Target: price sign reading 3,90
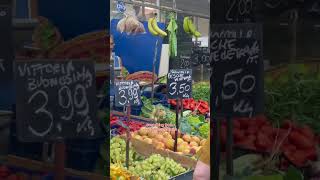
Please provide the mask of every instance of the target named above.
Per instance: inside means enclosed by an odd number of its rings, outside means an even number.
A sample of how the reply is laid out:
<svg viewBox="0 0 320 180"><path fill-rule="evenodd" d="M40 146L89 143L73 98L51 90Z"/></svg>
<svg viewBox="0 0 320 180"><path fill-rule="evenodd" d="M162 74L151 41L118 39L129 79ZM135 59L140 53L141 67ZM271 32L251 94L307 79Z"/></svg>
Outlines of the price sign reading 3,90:
<svg viewBox="0 0 320 180"><path fill-rule="evenodd" d="M96 120L96 109L94 68L92 62L86 61L49 62L45 61L32 61L30 62L17 62L16 69L17 91L17 107L18 131L19 137L25 141L52 140L59 138L92 138L97 137L100 133L99 123Z"/></svg>
<svg viewBox="0 0 320 180"><path fill-rule="evenodd" d="M170 99L174 99L178 98L187 99L192 97L192 70L190 69L171 69L169 73L168 74L168 98Z"/></svg>
<svg viewBox="0 0 320 180"><path fill-rule="evenodd" d="M224 24L222 25L213 25L210 41L211 50L210 59L213 65L211 85L213 96L212 102L215 102L215 107L213 110L215 114L222 114L229 115L233 117L252 116L263 111L263 72L262 49L262 33L261 26L256 24Z"/></svg>
<svg viewBox="0 0 320 180"><path fill-rule="evenodd" d="M138 81L119 81L115 82L115 84L116 89L115 90L115 103L117 107L121 107L130 105L131 106L139 106L141 105L140 86Z"/></svg>

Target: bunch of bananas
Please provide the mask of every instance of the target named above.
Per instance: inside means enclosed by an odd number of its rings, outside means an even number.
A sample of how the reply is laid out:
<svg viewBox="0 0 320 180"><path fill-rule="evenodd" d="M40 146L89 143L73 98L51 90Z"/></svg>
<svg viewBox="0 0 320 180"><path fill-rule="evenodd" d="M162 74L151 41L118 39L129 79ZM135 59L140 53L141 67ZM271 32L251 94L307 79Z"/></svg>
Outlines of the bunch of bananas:
<svg viewBox="0 0 320 180"><path fill-rule="evenodd" d="M197 38L201 37L201 33L197 31L195 26L192 21L190 17L185 17L183 23L183 28L186 33L193 36Z"/></svg>
<svg viewBox="0 0 320 180"><path fill-rule="evenodd" d="M163 36L167 36L167 33L158 27L157 21L155 17L151 18L149 18L148 23L148 27L149 31L152 35L157 36L159 35L165 37Z"/></svg>

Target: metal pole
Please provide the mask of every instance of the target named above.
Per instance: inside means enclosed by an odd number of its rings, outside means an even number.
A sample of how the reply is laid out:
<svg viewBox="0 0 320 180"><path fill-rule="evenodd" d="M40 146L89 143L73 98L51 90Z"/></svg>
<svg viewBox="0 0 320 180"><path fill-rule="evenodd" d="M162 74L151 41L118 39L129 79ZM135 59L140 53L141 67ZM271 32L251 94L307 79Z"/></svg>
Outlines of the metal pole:
<svg viewBox="0 0 320 180"><path fill-rule="evenodd" d="M146 20L145 9L145 0L142 0L142 5L143 3L142 8L142 15L144 20Z"/></svg>
<svg viewBox="0 0 320 180"><path fill-rule="evenodd" d="M296 50L297 42L297 22L299 17L298 12L296 9L293 9L291 15L292 15L291 18L291 25L292 41L291 54L290 63L295 63L296 61L296 57L297 51L296 53L297 48Z"/></svg>
<svg viewBox="0 0 320 180"><path fill-rule="evenodd" d="M226 155L227 171L227 175L232 176L233 176L233 125L232 118L229 116L227 116L227 136L226 151Z"/></svg>
<svg viewBox="0 0 320 180"><path fill-rule="evenodd" d="M187 15L191 16L195 16L207 19L210 19L210 16L203 14L191 12L189 12L177 9L173 9L168 7L159 7L155 5L149 4L145 4L146 7L148 7L161 10L165 11L174 12ZM139 5L142 6L143 4L144 3L134 1L124 0L119 0L119 1L129 4Z"/></svg>
<svg viewBox="0 0 320 180"><path fill-rule="evenodd" d="M151 99L151 103L153 103L154 93L154 87L155 79L154 81L155 77L155 64L157 56L158 38L156 41L155 52L153 62L152 64L153 66L152 82L152 86Z"/></svg>

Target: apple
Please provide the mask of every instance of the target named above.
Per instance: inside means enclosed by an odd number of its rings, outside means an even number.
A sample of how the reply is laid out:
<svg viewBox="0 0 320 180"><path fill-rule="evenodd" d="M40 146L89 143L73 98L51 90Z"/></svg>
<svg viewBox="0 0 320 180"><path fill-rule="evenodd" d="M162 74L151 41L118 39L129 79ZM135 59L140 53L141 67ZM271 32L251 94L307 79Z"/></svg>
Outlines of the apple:
<svg viewBox="0 0 320 180"><path fill-rule="evenodd" d="M148 138L145 138L144 141L149 144L152 144L152 139Z"/></svg>
<svg viewBox="0 0 320 180"><path fill-rule="evenodd" d="M183 153L183 154L187 154L185 155L190 154L190 148L189 150L188 148L184 150Z"/></svg>
<svg viewBox="0 0 320 180"><path fill-rule="evenodd" d="M139 129L138 133L142 136L146 136L148 133L148 132L147 128L143 127Z"/></svg>
<svg viewBox="0 0 320 180"><path fill-rule="evenodd" d="M190 135L184 134L186 135L183 135L182 139L187 142L190 142L191 138Z"/></svg>
<svg viewBox="0 0 320 180"><path fill-rule="evenodd" d="M165 144L161 142L158 142L157 146L155 147L158 149L165 149Z"/></svg>
<svg viewBox="0 0 320 180"><path fill-rule="evenodd" d="M157 135L156 131L151 130L148 132L148 136L151 138L157 137L155 136Z"/></svg>
<svg viewBox="0 0 320 180"><path fill-rule="evenodd" d="M193 146L199 147L197 146L199 146L197 142L193 141L191 141L190 144L190 146L194 147Z"/></svg>
<svg viewBox="0 0 320 180"><path fill-rule="evenodd" d="M175 148L174 147L174 140L172 139L166 139L165 144L166 148L171 149Z"/></svg>
<svg viewBox="0 0 320 180"><path fill-rule="evenodd" d="M143 140L143 137L139 135L135 135L134 137L133 135L134 139Z"/></svg>
<svg viewBox="0 0 320 180"><path fill-rule="evenodd" d="M202 139L204 140L201 140L200 145L203 146L205 145L206 141L206 139Z"/></svg>
<svg viewBox="0 0 320 180"><path fill-rule="evenodd" d="M183 155L183 153L181 152L174 152L180 155Z"/></svg>
<svg viewBox="0 0 320 180"><path fill-rule="evenodd" d="M170 138L172 139L172 137L170 133L168 132L164 132L163 135L163 137L171 139Z"/></svg>
<svg viewBox="0 0 320 180"><path fill-rule="evenodd" d="M198 145L200 142L200 138L196 136L192 136L191 139L191 141L195 141Z"/></svg>
<svg viewBox="0 0 320 180"><path fill-rule="evenodd" d="M164 136L160 134L158 134L155 136L155 140L156 139L160 141L164 138Z"/></svg>
<svg viewBox="0 0 320 180"><path fill-rule="evenodd" d="M181 138L179 138L178 137L177 142L178 145L183 143L185 141Z"/></svg>

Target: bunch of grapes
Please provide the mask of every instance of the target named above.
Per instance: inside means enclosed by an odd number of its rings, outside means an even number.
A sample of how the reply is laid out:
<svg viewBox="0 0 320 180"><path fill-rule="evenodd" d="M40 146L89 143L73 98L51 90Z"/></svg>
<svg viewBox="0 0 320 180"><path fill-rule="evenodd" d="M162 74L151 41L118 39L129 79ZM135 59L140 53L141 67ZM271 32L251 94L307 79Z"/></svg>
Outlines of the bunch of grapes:
<svg viewBox="0 0 320 180"><path fill-rule="evenodd" d="M130 167L130 172L135 175L143 178L147 180L164 180L171 179L169 178L180 174L186 172L186 169L184 168L173 160L169 158L165 158L159 155L160 154L156 154L151 156L143 161L137 162L134 163L133 167Z"/></svg>
<svg viewBox="0 0 320 180"><path fill-rule="evenodd" d="M113 164L124 165L126 161L126 144L125 140L119 137L115 137L110 140L110 163ZM135 161L139 160L143 157L140 156L130 148L129 151L129 164L131 164Z"/></svg>

